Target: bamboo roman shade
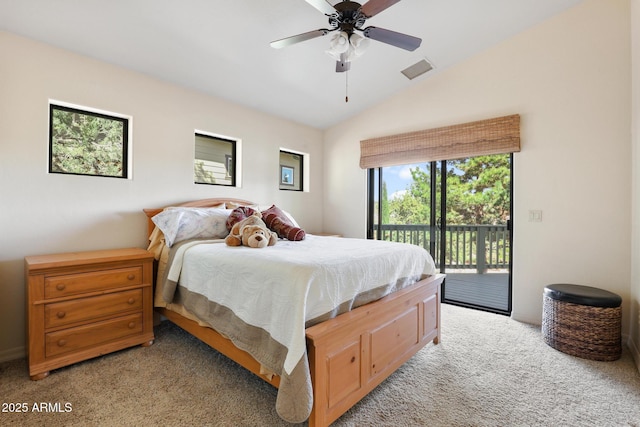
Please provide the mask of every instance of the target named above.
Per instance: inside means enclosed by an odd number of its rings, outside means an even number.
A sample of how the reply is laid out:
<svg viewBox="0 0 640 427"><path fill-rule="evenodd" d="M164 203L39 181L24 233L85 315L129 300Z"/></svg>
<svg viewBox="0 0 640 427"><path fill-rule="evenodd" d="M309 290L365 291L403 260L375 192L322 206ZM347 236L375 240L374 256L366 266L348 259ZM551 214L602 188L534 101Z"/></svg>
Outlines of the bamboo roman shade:
<svg viewBox="0 0 640 427"><path fill-rule="evenodd" d="M361 150L360 167L364 169L442 160L450 160L483 155L502 154L520 151L520 115L511 115L502 117L425 130L370 139L361 141Z"/></svg>

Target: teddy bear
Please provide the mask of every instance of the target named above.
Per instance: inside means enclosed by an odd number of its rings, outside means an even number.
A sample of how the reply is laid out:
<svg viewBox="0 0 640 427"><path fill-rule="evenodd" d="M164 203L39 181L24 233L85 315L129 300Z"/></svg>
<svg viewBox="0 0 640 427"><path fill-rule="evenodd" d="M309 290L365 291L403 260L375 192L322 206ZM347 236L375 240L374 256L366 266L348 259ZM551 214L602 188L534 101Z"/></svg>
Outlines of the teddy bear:
<svg viewBox="0 0 640 427"><path fill-rule="evenodd" d="M254 248L262 248L275 245L278 238L277 234L268 229L261 217L260 212L256 212L251 215L236 223L232 227L230 233L224 240L228 246L246 246Z"/></svg>

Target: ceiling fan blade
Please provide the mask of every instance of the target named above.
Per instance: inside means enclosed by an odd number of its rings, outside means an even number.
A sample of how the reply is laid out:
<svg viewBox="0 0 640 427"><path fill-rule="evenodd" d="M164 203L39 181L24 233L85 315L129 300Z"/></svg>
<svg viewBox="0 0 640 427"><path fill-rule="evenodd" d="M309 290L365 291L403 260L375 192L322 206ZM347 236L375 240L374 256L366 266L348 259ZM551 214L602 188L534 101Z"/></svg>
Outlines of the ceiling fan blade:
<svg viewBox="0 0 640 427"><path fill-rule="evenodd" d="M388 8L396 3L397 3L401 0L370 0L361 7L360 11L368 18L370 18Z"/></svg>
<svg viewBox="0 0 640 427"><path fill-rule="evenodd" d="M321 12L326 15L331 15L335 13L336 13L336 11L334 7L329 3L325 0L306 0L309 4Z"/></svg>
<svg viewBox="0 0 640 427"><path fill-rule="evenodd" d="M363 30L363 36L410 51L413 51L419 47L422 40L419 38L408 35L377 27L368 27Z"/></svg>
<svg viewBox="0 0 640 427"><path fill-rule="evenodd" d="M301 42L308 40L326 35L330 31L326 29L319 29L316 30L300 34L271 42L270 45L274 48L280 48L292 45Z"/></svg>

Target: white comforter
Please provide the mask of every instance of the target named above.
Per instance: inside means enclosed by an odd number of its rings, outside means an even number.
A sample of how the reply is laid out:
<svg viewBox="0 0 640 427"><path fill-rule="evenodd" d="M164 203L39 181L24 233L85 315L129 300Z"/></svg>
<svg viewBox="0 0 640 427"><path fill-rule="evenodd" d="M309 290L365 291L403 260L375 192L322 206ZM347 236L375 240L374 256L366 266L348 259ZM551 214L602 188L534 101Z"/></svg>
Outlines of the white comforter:
<svg viewBox="0 0 640 427"><path fill-rule="evenodd" d="M411 278L412 282L425 275L434 275L436 271L433 259L425 250L414 245L361 239L352 239L307 235L306 240L295 242L280 239L276 245L260 249L227 246L224 241L200 242L183 246L168 271L168 279L179 283L184 287L230 309L246 323L266 330L274 339L288 349L283 368L289 375L305 353L305 323L330 312L343 303L347 303L363 292Z"/></svg>

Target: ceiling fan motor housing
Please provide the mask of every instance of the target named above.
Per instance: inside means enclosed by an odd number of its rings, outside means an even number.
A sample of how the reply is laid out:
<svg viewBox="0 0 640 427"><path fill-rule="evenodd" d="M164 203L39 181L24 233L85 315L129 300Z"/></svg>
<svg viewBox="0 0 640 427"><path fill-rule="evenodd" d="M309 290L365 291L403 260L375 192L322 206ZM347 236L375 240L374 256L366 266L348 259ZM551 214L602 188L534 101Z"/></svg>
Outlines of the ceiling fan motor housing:
<svg viewBox="0 0 640 427"><path fill-rule="evenodd" d="M337 3L334 7L337 13L332 14L329 18L329 23L333 29L339 29L350 35L353 34L354 30L361 30L361 28L364 24L367 18L361 11L361 4L347 0Z"/></svg>

